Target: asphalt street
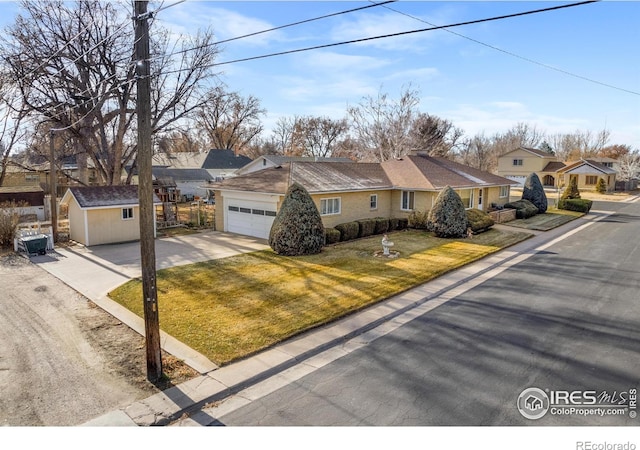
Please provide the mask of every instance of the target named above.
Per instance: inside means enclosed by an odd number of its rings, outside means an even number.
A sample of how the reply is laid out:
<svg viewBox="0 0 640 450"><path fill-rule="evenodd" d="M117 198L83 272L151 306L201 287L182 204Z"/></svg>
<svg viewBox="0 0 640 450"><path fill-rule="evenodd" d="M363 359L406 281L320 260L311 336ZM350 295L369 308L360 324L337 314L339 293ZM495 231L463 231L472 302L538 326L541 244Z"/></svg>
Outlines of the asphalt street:
<svg viewBox="0 0 640 450"><path fill-rule="evenodd" d="M275 389L264 389L264 395L247 396L242 392L195 415L199 424L236 426L373 425L401 426L460 425L640 425L640 420L629 416L628 394L640 386L640 239L640 202L630 204L596 203L593 209L617 211L611 215L537 253L408 323L327 364ZM526 388L536 387L551 395L558 392L597 392L598 403L611 405L605 416L585 412L585 407L576 408L581 412L547 414L536 420L525 418L517 408L518 397ZM587 397L579 397L577 403L588 403ZM622 415L607 415L622 411Z"/></svg>

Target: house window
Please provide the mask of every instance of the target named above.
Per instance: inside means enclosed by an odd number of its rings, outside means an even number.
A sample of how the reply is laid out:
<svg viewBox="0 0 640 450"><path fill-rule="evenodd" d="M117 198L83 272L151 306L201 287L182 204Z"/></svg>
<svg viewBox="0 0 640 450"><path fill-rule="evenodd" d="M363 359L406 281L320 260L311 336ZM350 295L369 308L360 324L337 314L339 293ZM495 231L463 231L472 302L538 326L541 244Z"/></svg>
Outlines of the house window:
<svg viewBox="0 0 640 450"><path fill-rule="evenodd" d="M463 204L466 209L469 209L473 207L473 191L470 189L465 189L458 191L458 192Z"/></svg>
<svg viewBox="0 0 640 450"><path fill-rule="evenodd" d="M522 166L523 164L523 160L521 159L513 159L513 166Z"/></svg>
<svg viewBox="0 0 640 450"><path fill-rule="evenodd" d="M329 198L325 199L321 199L320 204L320 211L321 215L335 215L340 214L341 210L341 203L340 198Z"/></svg>
<svg viewBox="0 0 640 450"><path fill-rule="evenodd" d="M376 210L378 207L378 198L377 194L372 194L370 197L370 209L372 210Z"/></svg>
<svg viewBox="0 0 640 450"><path fill-rule="evenodd" d="M25 181L28 182L39 182L40 178L38 174L25 174Z"/></svg>
<svg viewBox="0 0 640 450"><path fill-rule="evenodd" d="M510 192L509 186L500 186L500 198L505 198L509 197L509 190Z"/></svg>
<svg viewBox="0 0 640 450"><path fill-rule="evenodd" d="M402 195L401 208L403 210L413 210L414 208L415 192L413 191L402 191Z"/></svg>
<svg viewBox="0 0 640 450"><path fill-rule="evenodd" d="M122 208L122 219L124 220L128 220L133 219L133 208Z"/></svg>
<svg viewBox="0 0 640 450"><path fill-rule="evenodd" d="M596 185L598 180L598 176L594 176L588 175L586 177L586 185Z"/></svg>

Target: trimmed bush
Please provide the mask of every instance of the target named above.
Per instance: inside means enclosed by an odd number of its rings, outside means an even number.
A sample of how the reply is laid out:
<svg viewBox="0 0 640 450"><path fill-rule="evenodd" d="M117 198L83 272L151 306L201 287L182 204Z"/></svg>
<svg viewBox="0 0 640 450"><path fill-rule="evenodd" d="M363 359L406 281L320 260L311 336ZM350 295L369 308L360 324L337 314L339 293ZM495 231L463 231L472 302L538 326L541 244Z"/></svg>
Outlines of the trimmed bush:
<svg viewBox="0 0 640 450"><path fill-rule="evenodd" d="M433 231L437 237L450 238L456 238L466 236L467 230L467 218L465 208L460 197L450 186L446 186L440 193L436 199L432 209L429 212L428 219L432 226Z"/></svg>
<svg viewBox="0 0 640 450"><path fill-rule="evenodd" d="M607 185L606 181L602 178L599 178L595 188L596 192L603 194L607 192Z"/></svg>
<svg viewBox="0 0 640 450"><path fill-rule="evenodd" d="M544 188L537 174L531 173L526 178L523 189L522 199L527 200L537 207L539 213L544 213L547 211L548 203Z"/></svg>
<svg viewBox="0 0 640 450"><path fill-rule="evenodd" d="M466 211L468 226L471 229L473 233L478 233L487 230L492 227L495 223L488 213L485 212L478 209L471 209Z"/></svg>
<svg viewBox="0 0 640 450"><path fill-rule="evenodd" d="M381 234L385 233L390 230L390 219L380 217L374 219L375 221L375 225L374 234Z"/></svg>
<svg viewBox="0 0 640 450"><path fill-rule="evenodd" d="M389 221L388 231L394 231L398 229L399 225L399 219L397 218L390 218Z"/></svg>
<svg viewBox="0 0 640 450"><path fill-rule="evenodd" d="M304 187L297 183L293 183L288 190L270 231L269 244L274 251L280 255L291 256L307 255L320 253L325 241L325 233L321 217L315 204Z"/></svg>
<svg viewBox="0 0 640 450"><path fill-rule="evenodd" d="M587 213L590 211L593 201L586 199L561 199L558 203L558 209L568 210L573 211Z"/></svg>
<svg viewBox="0 0 640 450"><path fill-rule="evenodd" d="M427 211L423 212L415 210L410 213L408 219L409 227L417 229L429 229L430 225L429 224L429 212Z"/></svg>
<svg viewBox="0 0 640 450"><path fill-rule="evenodd" d="M561 199L580 199L580 192L577 185L577 178L573 177L575 178L571 178L569 185L562 194Z"/></svg>
<svg viewBox="0 0 640 450"><path fill-rule="evenodd" d="M396 228L394 229L399 230L403 230L408 228L408 218L398 218L398 224Z"/></svg>
<svg viewBox="0 0 640 450"><path fill-rule="evenodd" d="M516 219L525 219L533 216L538 213L538 208L534 204L527 200L522 199L517 201L505 204L506 208L516 209Z"/></svg>
<svg viewBox="0 0 640 450"><path fill-rule="evenodd" d="M359 233L359 226L358 222L348 222L346 223L339 224L334 227L341 233L340 241L345 241L352 240L357 238Z"/></svg>
<svg viewBox="0 0 640 450"><path fill-rule="evenodd" d="M335 228L325 228L325 245L336 244L334 243L340 242L341 236L341 235L340 231Z"/></svg>
<svg viewBox="0 0 640 450"><path fill-rule="evenodd" d="M357 221L359 228L358 236L359 238L370 236L374 234L376 222L375 219L362 219Z"/></svg>
<svg viewBox="0 0 640 450"><path fill-rule="evenodd" d="M5 247L12 247L15 234L19 220L19 216L15 209L19 206L14 202L4 202L0 204L0 248Z"/></svg>

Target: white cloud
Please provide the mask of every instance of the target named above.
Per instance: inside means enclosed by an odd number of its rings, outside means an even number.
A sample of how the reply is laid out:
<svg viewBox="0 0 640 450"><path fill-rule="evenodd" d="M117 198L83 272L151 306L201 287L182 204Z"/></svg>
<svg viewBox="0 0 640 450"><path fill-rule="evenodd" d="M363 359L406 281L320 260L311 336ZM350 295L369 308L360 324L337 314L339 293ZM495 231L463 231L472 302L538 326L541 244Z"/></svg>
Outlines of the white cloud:
<svg viewBox="0 0 640 450"><path fill-rule="evenodd" d="M194 34L198 28L204 29L209 28L213 30L217 40L222 41L270 29L275 26L265 20L256 18L223 8L209 7L207 2L186 2L167 10L160 16L162 20L174 33L189 34ZM237 40L229 43L228 45L256 46L263 47L267 46L273 42L279 42L285 40L281 31L276 30Z"/></svg>
<svg viewBox="0 0 640 450"><path fill-rule="evenodd" d="M567 118L535 113L529 110L526 105L518 102L494 102L475 105L469 104L460 104L457 108L436 114L453 122L455 126L462 128L468 137L484 132L487 137L495 133L507 131L519 122L525 122L546 133L552 134L559 133L569 133L578 129L587 128L588 120L581 118Z"/></svg>

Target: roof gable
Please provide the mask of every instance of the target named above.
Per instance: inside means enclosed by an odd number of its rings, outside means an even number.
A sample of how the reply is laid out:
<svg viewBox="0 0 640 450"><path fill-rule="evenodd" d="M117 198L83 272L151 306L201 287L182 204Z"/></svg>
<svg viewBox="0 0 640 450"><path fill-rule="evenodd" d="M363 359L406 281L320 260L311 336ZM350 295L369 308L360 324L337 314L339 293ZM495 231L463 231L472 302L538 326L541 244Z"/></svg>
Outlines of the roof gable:
<svg viewBox="0 0 640 450"><path fill-rule="evenodd" d="M594 172L598 172L606 174L613 174L618 173L613 169L605 166L595 161L591 160L581 160L573 163L568 164L564 167L558 170L559 173L570 173L575 170L584 166L588 166L594 170Z"/></svg>
<svg viewBox="0 0 640 450"><path fill-rule="evenodd" d="M551 158L555 159L556 157L555 155L542 150L532 148L524 147L518 147L500 156L503 157L508 156L515 152L523 151L533 156L544 158Z"/></svg>

